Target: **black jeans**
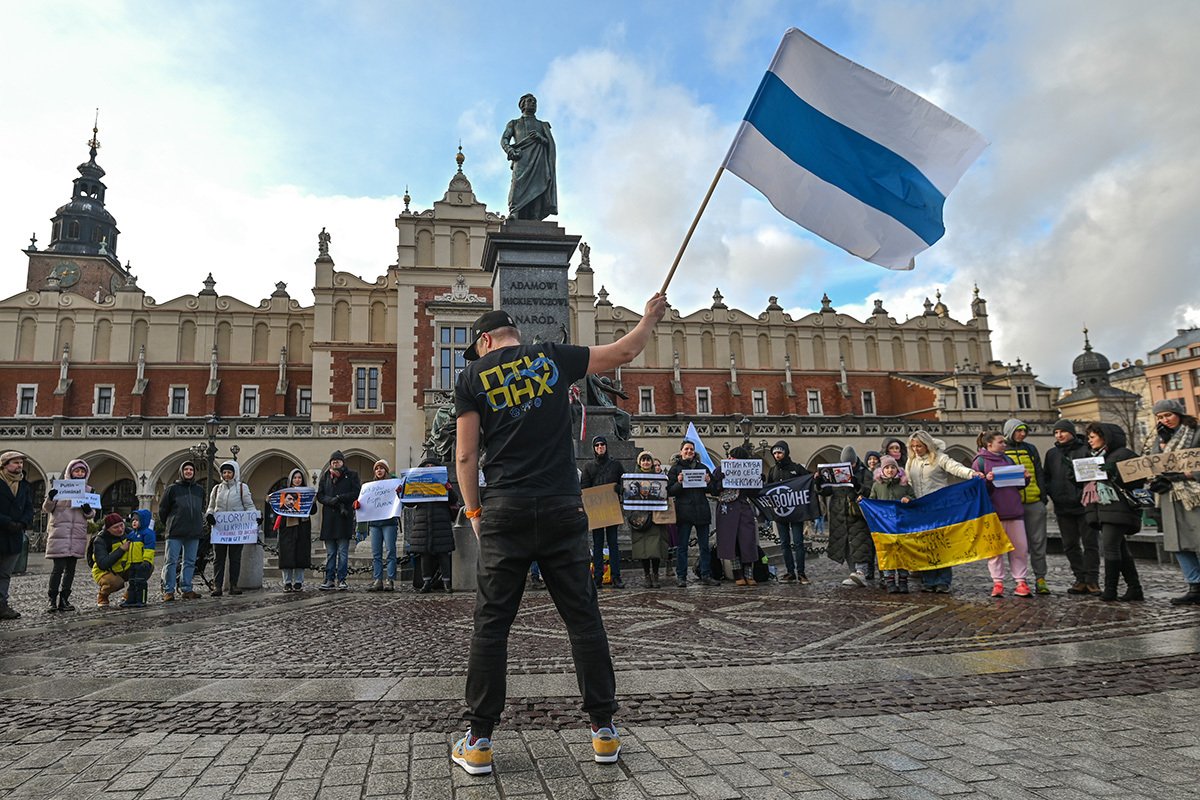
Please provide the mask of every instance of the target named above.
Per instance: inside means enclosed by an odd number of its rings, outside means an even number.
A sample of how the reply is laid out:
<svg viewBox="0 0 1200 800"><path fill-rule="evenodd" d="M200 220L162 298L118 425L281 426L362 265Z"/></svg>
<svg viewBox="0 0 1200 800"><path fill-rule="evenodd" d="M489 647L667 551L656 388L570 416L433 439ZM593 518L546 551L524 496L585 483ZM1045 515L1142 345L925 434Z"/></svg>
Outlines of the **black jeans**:
<svg viewBox="0 0 1200 800"><path fill-rule="evenodd" d="M547 589L567 629L584 710L595 724L608 724L617 707L615 699L615 677L607 637L598 606L596 589L591 579L587 518L579 495L528 498L494 497L484 501L480 527L476 603L466 685L467 718L476 734L488 737L501 716L506 698L507 649L509 633L521 601L531 563L537 561Z"/></svg>
<svg viewBox="0 0 1200 800"><path fill-rule="evenodd" d="M1055 514L1060 530L1062 547L1077 582L1094 585L1099 583L1099 532L1088 523L1084 514L1075 515Z"/></svg>
<svg viewBox="0 0 1200 800"><path fill-rule="evenodd" d="M611 579L614 583L621 578L621 568L620 551L618 539L618 526L610 526L592 530L592 553L593 581L598 586L602 585L604 570L604 556L603 551L606 544L609 550L609 562Z"/></svg>
<svg viewBox="0 0 1200 800"><path fill-rule="evenodd" d="M226 558L228 554L229 564L230 587L237 587L240 574L241 559L243 544L213 544L214 556L214 585L218 590L223 587Z"/></svg>
<svg viewBox="0 0 1200 800"><path fill-rule="evenodd" d="M48 594L52 600L61 594L64 601L68 600L71 593L78 559L74 557L60 557L52 559L53 565L48 587Z"/></svg>

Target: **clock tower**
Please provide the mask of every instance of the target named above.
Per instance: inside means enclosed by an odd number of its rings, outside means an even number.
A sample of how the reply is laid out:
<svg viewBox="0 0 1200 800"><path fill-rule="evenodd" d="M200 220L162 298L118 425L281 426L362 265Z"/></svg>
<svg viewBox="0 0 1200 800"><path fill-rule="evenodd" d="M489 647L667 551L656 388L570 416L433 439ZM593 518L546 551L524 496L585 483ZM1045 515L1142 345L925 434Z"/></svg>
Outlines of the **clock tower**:
<svg viewBox="0 0 1200 800"><path fill-rule="evenodd" d="M45 250L37 250L36 237L25 252L29 258L27 277L27 290L37 291L50 287L96 299L103 299L125 284L128 277L127 271L121 267L116 251L119 232L114 218L105 207L106 185L101 181L106 172L95 162L98 148L98 120L93 129L93 137L88 141L90 160L78 166L79 177L74 180L71 200L57 209L52 221L51 242Z"/></svg>

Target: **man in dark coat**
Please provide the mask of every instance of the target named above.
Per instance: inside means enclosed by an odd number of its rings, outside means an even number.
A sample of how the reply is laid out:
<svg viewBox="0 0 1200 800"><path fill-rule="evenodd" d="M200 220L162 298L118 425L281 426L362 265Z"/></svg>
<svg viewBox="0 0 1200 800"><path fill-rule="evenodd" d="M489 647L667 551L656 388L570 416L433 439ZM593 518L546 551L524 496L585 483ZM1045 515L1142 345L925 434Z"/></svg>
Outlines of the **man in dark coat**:
<svg viewBox="0 0 1200 800"><path fill-rule="evenodd" d="M614 484L614 491L619 492L620 477L625 471L623 465L617 460L609 456L606 436L595 436L592 441L594 460L584 465L580 479L581 489L610 484ZM617 589L625 588L621 578L620 553L618 538L619 526L614 525L592 530L593 546L593 581L598 589L603 584L604 564L604 548L607 540L612 586Z"/></svg>
<svg viewBox="0 0 1200 800"><path fill-rule="evenodd" d="M32 489L24 477L24 454L11 450L0 455L0 533L0 620L18 619L21 615L8 604L11 575L22 553L24 533L32 523L33 514Z"/></svg>
<svg viewBox="0 0 1200 800"><path fill-rule="evenodd" d="M712 586L720 584L712 575L711 556L709 541L712 519L712 514L708 499L708 485L711 481L711 472L698 456L694 441L683 439L677 459L668 472L667 494L675 499L676 516L678 535L676 545L676 585L681 588L687 586L688 555L691 533L695 531L699 553L700 584ZM703 470L705 487L684 488L684 470Z"/></svg>
<svg viewBox="0 0 1200 800"><path fill-rule="evenodd" d="M204 532L206 499L204 490L195 480L196 471L193 461L185 460L180 466L180 478L166 489L159 503L159 523L157 531L167 539L168 557L166 567L163 599L166 603L175 600L176 579L179 563L182 558L183 568L179 580L183 599L198 599L201 595L192 588L197 557Z"/></svg>
<svg viewBox="0 0 1200 800"><path fill-rule="evenodd" d="M356 521L353 505L362 489L358 474L346 467L344 454L338 449L331 454L328 466L322 475L317 490L317 500L323 507L320 532L320 539L325 542L327 556L325 568L325 579L318 589L326 591L332 590L347 591L349 543L355 532Z"/></svg>
<svg viewBox="0 0 1200 800"><path fill-rule="evenodd" d="M780 537L786 571L781 580L789 582L798 581L802 584L809 584L805 570L805 550L803 522L776 521L775 525ZM805 467L792 461L789 446L785 441L781 440L772 445L771 453L775 463L768 472L767 479L768 484L783 482L810 473Z"/></svg>
<svg viewBox="0 0 1200 800"><path fill-rule="evenodd" d="M1077 433L1075 425L1069 420L1061 419L1053 427L1055 446L1049 449L1045 457L1043 471L1045 478L1044 490L1053 503L1053 510L1060 530L1062 547L1076 580L1067 591L1071 594L1099 594L1099 531L1088 524L1081 501L1083 486L1075 481L1073 460L1088 457L1090 450L1084 437Z"/></svg>

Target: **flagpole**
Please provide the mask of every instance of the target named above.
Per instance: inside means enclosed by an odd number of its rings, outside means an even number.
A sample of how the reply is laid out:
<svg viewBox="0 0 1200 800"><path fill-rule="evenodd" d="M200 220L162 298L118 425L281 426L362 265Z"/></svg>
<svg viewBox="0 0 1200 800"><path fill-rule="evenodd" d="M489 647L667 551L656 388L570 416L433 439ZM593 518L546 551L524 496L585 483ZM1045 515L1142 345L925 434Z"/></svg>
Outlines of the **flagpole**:
<svg viewBox="0 0 1200 800"><path fill-rule="evenodd" d="M685 250L710 199L725 168L723 164L717 171L691 224L660 290L660 294L665 294L668 286L671 281Z"/></svg>

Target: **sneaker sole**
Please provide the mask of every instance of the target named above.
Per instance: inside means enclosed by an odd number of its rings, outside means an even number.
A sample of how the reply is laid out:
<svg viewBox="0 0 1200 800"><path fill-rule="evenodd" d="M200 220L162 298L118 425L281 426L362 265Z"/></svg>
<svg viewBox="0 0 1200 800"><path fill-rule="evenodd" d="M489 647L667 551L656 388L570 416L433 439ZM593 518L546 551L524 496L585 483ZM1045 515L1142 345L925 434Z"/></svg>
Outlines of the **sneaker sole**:
<svg viewBox="0 0 1200 800"><path fill-rule="evenodd" d="M492 765L478 766L470 764L466 759L452 754L452 761L469 774L474 775L481 775L490 774L493 768Z"/></svg>
<svg viewBox="0 0 1200 800"><path fill-rule="evenodd" d="M598 753L594 753L594 760L596 763L605 764L615 763L619 760L620 746L617 749L612 755L602 755Z"/></svg>

